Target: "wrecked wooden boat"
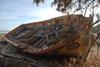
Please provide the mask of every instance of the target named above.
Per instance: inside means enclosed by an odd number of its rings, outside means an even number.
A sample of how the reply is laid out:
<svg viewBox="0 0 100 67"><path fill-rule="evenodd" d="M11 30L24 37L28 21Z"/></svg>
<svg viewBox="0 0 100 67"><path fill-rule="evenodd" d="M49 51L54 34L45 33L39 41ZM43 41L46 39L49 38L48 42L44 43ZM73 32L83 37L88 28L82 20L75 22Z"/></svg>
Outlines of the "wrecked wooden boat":
<svg viewBox="0 0 100 67"><path fill-rule="evenodd" d="M7 34L5 36L5 40L9 42L11 44L19 49L20 51L28 53L35 55L62 55L73 56L73 55L77 57L79 54L79 56L83 56L83 54L85 59L87 54L88 54L89 50L91 47L90 41L92 40L92 37L90 33L92 25L91 20L89 17L85 17L81 15L69 15L67 16L63 16L55 18L48 20L37 22L30 23L26 24L23 24L11 31Z"/></svg>

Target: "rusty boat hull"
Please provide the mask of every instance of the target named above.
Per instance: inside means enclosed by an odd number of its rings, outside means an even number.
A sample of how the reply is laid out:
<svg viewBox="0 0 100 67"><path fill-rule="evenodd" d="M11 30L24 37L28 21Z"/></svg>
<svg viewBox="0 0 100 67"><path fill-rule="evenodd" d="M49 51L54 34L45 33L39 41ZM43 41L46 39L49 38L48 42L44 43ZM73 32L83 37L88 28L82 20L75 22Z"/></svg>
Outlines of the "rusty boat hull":
<svg viewBox="0 0 100 67"><path fill-rule="evenodd" d="M86 56L88 52L91 47L90 43L89 42L91 38L90 36L89 38L90 34L91 26L91 22L89 17L84 17L81 15L71 15L67 16L63 16L55 18L48 20L37 22L30 23L26 24L23 24L11 31L7 34L5 36L5 40L9 42L11 44L16 47L23 52L25 52L35 55L64 55L73 56L73 55L77 57L77 55L82 55Z"/></svg>

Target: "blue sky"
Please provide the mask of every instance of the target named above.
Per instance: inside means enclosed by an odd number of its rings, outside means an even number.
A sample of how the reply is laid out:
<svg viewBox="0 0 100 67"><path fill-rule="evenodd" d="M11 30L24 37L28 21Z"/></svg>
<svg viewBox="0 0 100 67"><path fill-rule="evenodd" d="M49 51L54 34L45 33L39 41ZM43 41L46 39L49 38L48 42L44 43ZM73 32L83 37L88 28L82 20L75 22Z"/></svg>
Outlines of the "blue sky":
<svg viewBox="0 0 100 67"><path fill-rule="evenodd" d="M20 25L24 23L26 23L38 21L44 20L59 16L64 15L61 13L56 11L54 6L52 9L50 5L50 4L52 0L49 0L43 4L40 4L40 7L38 7L34 4L33 4L32 0L0 0L0 31L7 31L11 30Z"/></svg>

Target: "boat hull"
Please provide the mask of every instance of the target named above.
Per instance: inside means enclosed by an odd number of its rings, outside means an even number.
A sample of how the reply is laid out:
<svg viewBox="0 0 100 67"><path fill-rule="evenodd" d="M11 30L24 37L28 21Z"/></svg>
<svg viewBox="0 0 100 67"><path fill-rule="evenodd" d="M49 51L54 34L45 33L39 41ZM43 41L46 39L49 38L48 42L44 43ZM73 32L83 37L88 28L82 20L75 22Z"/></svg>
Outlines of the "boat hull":
<svg viewBox="0 0 100 67"><path fill-rule="evenodd" d="M65 16L51 19L49 20L37 22L26 24L21 25L8 33L8 34L5 35L5 40L7 41L18 48L20 50L23 52L25 52L35 55L64 55L71 56L76 55L74 56L80 55L84 55L82 54L86 55L90 47L90 43L89 42L91 38L90 39L91 22L89 18L85 17L84 17L81 15L68 15L70 16Z"/></svg>

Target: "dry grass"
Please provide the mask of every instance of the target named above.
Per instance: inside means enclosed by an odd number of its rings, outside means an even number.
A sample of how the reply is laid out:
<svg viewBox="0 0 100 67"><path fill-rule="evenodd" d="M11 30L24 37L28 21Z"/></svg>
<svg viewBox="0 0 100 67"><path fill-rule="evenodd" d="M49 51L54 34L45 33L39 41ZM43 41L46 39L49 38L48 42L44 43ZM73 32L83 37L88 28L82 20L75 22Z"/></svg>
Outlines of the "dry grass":
<svg viewBox="0 0 100 67"><path fill-rule="evenodd" d="M100 56L92 56L92 57L87 59L86 66L87 67L100 67Z"/></svg>
<svg viewBox="0 0 100 67"><path fill-rule="evenodd" d="M3 40L4 38L4 34L0 34L0 40Z"/></svg>
<svg viewBox="0 0 100 67"><path fill-rule="evenodd" d="M97 48L95 47L93 51L92 49L88 56L86 63L86 66L84 67L100 67L100 51L98 55L97 50Z"/></svg>

